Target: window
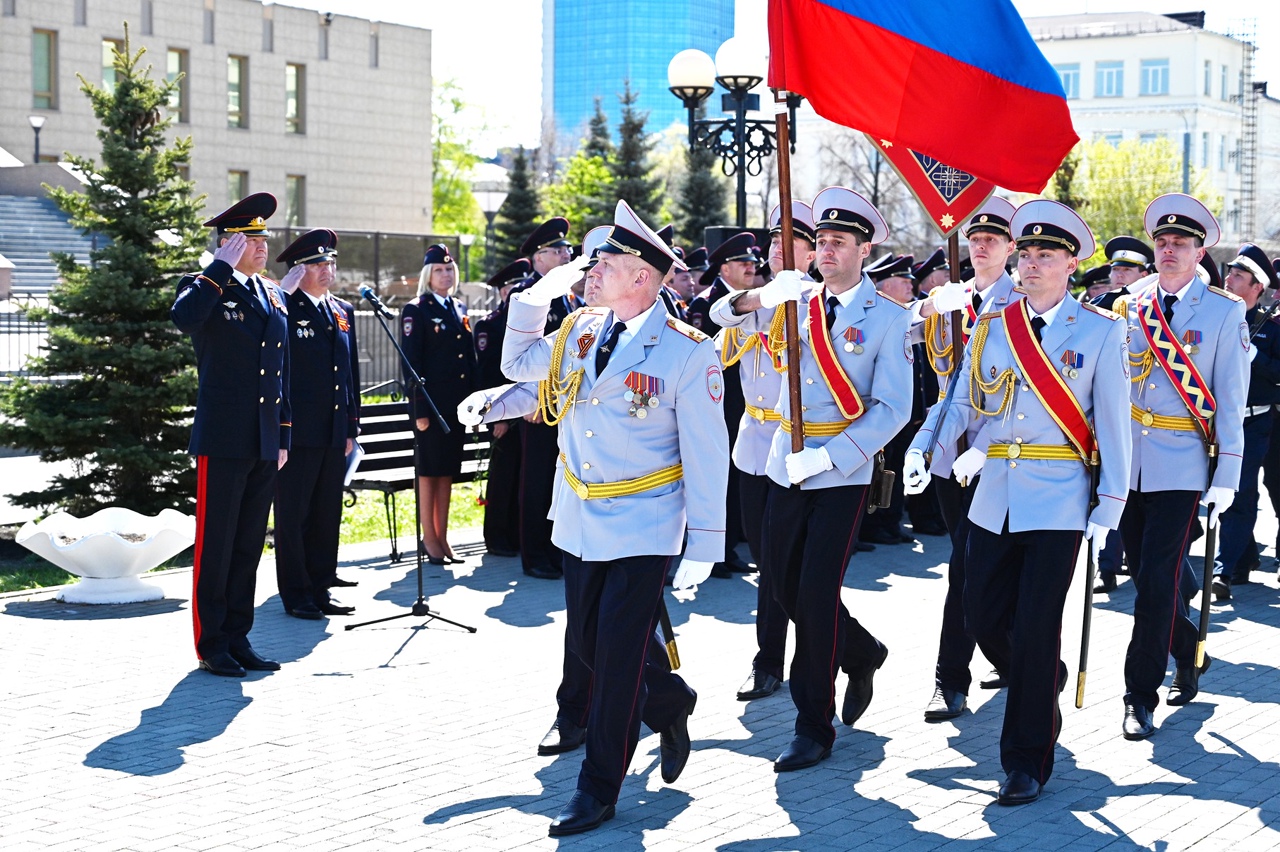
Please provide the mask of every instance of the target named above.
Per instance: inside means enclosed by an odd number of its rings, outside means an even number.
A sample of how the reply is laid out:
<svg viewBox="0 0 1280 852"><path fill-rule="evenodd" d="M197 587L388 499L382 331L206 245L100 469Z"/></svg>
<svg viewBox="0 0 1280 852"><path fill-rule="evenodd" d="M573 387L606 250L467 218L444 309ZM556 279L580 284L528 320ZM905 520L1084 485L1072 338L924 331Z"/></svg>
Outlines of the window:
<svg viewBox="0 0 1280 852"><path fill-rule="evenodd" d="M1164 134L1156 132L1144 132L1139 135L1139 142L1142 144L1146 144L1153 143L1160 139L1164 138Z"/></svg>
<svg viewBox="0 0 1280 852"><path fill-rule="evenodd" d="M1123 133L1119 131L1100 131L1095 134L1095 140L1100 141L1104 141L1108 144L1114 147L1118 147L1123 140Z"/></svg>
<svg viewBox="0 0 1280 852"><path fill-rule="evenodd" d="M305 177L300 175L286 175L286 227L302 227L305 220Z"/></svg>
<svg viewBox="0 0 1280 852"><path fill-rule="evenodd" d="M1123 97L1123 61L1103 61L1097 63L1096 76L1095 97Z"/></svg>
<svg viewBox="0 0 1280 852"><path fill-rule="evenodd" d="M1212 92L1212 62L1206 59L1203 64L1204 71L1203 76L1203 94L1207 97L1211 96Z"/></svg>
<svg viewBox="0 0 1280 852"><path fill-rule="evenodd" d="M189 122L189 80L188 76L189 58L188 50L171 48L167 51L167 68L166 79L172 83L176 83L176 87L171 93L169 99L169 108L176 116L178 121L182 123Z"/></svg>
<svg viewBox="0 0 1280 852"><path fill-rule="evenodd" d="M1228 93L1228 68L1225 64L1220 67L1220 98L1223 100L1227 100L1229 96Z"/></svg>
<svg viewBox="0 0 1280 852"><path fill-rule="evenodd" d="M1241 140L1237 139L1232 147L1230 158L1233 162L1233 171L1238 174L1241 172L1242 150L1242 144Z"/></svg>
<svg viewBox="0 0 1280 852"><path fill-rule="evenodd" d="M87 23L87 0L75 0L74 7L74 22L76 26L85 26Z"/></svg>
<svg viewBox="0 0 1280 852"><path fill-rule="evenodd" d="M103 39L101 44L102 58L102 83L104 90L113 91L116 83L115 54L124 50L124 45L123 41L112 39Z"/></svg>
<svg viewBox="0 0 1280 852"><path fill-rule="evenodd" d="M153 23L153 0L141 0L141 8L140 12L141 22L141 31L143 35L153 35L154 28Z"/></svg>
<svg viewBox="0 0 1280 852"><path fill-rule="evenodd" d="M321 16L318 37L318 58L321 60L328 60L329 56L329 32L330 20L329 16Z"/></svg>
<svg viewBox="0 0 1280 852"><path fill-rule="evenodd" d="M1219 146L1218 151L1219 155L1218 160L1218 171L1226 171L1226 164L1227 144L1225 134L1219 135Z"/></svg>
<svg viewBox="0 0 1280 852"><path fill-rule="evenodd" d="M263 52L268 53L274 52L274 34L273 5L263 5L263 12L264 10L262 37L262 48Z"/></svg>
<svg viewBox="0 0 1280 852"><path fill-rule="evenodd" d="M1209 132L1202 132L1201 137L1201 145L1200 168L1205 169L1209 169L1210 155L1210 136Z"/></svg>
<svg viewBox="0 0 1280 852"><path fill-rule="evenodd" d="M213 44L215 36L215 0L205 0L203 18L203 42L206 44Z"/></svg>
<svg viewBox="0 0 1280 852"><path fill-rule="evenodd" d="M37 29L33 31L33 107L37 109L58 109L57 84L57 32Z"/></svg>
<svg viewBox="0 0 1280 852"><path fill-rule="evenodd" d="M1140 65L1141 77L1141 95L1167 95L1169 86L1169 59L1151 59L1141 61Z"/></svg>
<svg viewBox="0 0 1280 852"><path fill-rule="evenodd" d="M227 104L228 128L248 128L248 57L229 55L227 61Z"/></svg>
<svg viewBox="0 0 1280 852"><path fill-rule="evenodd" d="M232 170L228 172L228 206L246 197L249 193L249 173L246 171Z"/></svg>
<svg viewBox="0 0 1280 852"><path fill-rule="evenodd" d="M287 133L300 134L305 134L305 66L297 64L286 64L286 92L285 115Z"/></svg>
<svg viewBox="0 0 1280 852"><path fill-rule="evenodd" d="M369 68L379 68L379 26L376 22L371 24L370 28L369 45Z"/></svg>
<svg viewBox="0 0 1280 852"><path fill-rule="evenodd" d="M1080 71L1079 63L1071 63L1053 66L1059 75L1066 99L1079 99Z"/></svg>
<svg viewBox="0 0 1280 852"><path fill-rule="evenodd" d="M12 17L16 16L16 0L3 0L2 10L3 8L3 16L8 17Z"/></svg>

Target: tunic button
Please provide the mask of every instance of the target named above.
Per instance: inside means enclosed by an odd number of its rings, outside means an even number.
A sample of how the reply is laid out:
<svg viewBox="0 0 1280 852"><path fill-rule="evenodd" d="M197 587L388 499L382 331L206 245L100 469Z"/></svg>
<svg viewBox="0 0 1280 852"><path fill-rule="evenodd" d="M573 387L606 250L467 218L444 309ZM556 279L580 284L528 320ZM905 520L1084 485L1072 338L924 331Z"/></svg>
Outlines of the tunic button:
<svg viewBox="0 0 1280 852"><path fill-rule="evenodd" d="M1154 383L1150 383L1152 384L1149 384L1149 389L1153 389L1153 391L1156 387L1156 385Z"/></svg>
<svg viewBox="0 0 1280 852"><path fill-rule="evenodd" d="M339 384L334 386L335 391L339 390L340 388Z"/></svg>
<svg viewBox="0 0 1280 852"><path fill-rule="evenodd" d="M760 372L759 375L762 378L766 376L766 373L764 372Z"/></svg>
<svg viewBox="0 0 1280 852"><path fill-rule="evenodd" d="M281 375L281 371L277 371L277 377L280 377Z"/></svg>
<svg viewBox="0 0 1280 852"><path fill-rule="evenodd" d="M587 438L591 438L594 434L592 430L586 430L585 435Z"/></svg>
<svg viewBox="0 0 1280 852"><path fill-rule="evenodd" d="M1025 419L1025 414L1023 413L1018 413L1017 416L1017 420L1021 420Z"/></svg>
<svg viewBox="0 0 1280 852"><path fill-rule="evenodd" d="M276 404L280 404L281 402L281 398L277 398L276 403Z"/></svg>
<svg viewBox="0 0 1280 852"><path fill-rule="evenodd" d="M281 348L282 347L282 343L278 342L277 344L277 348Z"/></svg>
<svg viewBox="0 0 1280 852"><path fill-rule="evenodd" d="M592 398L591 403L593 405L598 405L599 403L599 399L597 398Z"/></svg>
<svg viewBox="0 0 1280 852"><path fill-rule="evenodd" d="M1030 389L1029 385L1023 385L1021 389L1025 392L1029 392L1031 390Z"/></svg>
<svg viewBox="0 0 1280 852"><path fill-rule="evenodd" d="M265 369L260 369L260 375L265 375Z"/></svg>
<svg viewBox="0 0 1280 852"><path fill-rule="evenodd" d="M1017 462L1015 461L1010 461L1010 468L1016 468L1017 466Z"/></svg>
<svg viewBox="0 0 1280 852"><path fill-rule="evenodd" d="M265 349L265 341L263 341L261 345L263 349L264 347Z"/></svg>
<svg viewBox="0 0 1280 852"><path fill-rule="evenodd" d="M339 406L335 404L334 409L335 411L339 409Z"/></svg>
<svg viewBox="0 0 1280 852"><path fill-rule="evenodd" d="M1023 444L1023 440L1020 436L1015 438L1015 443L1019 444Z"/></svg>
<svg viewBox="0 0 1280 852"><path fill-rule="evenodd" d="M764 401L764 397L762 396L758 396L757 399L758 402L762 402Z"/></svg>
<svg viewBox="0 0 1280 852"><path fill-rule="evenodd" d="M802 412L807 412L808 409L807 406L802 406Z"/></svg>
<svg viewBox="0 0 1280 852"><path fill-rule="evenodd" d="M259 401L260 403L261 404L265 402L265 398L264 397L260 397Z"/></svg>
<svg viewBox="0 0 1280 852"><path fill-rule="evenodd" d="M336 365L333 367L334 371L334 372L338 372L338 368Z"/></svg>
<svg viewBox="0 0 1280 852"><path fill-rule="evenodd" d="M461 359L464 357L463 353L459 353L457 357L460 359Z"/></svg>
<svg viewBox="0 0 1280 852"><path fill-rule="evenodd" d="M1149 435L1149 434L1148 430L1144 429L1140 431L1142 435L1145 436Z"/></svg>
<svg viewBox="0 0 1280 852"><path fill-rule="evenodd" d="M588 463L584 462L582 466L583 470L590 470L591 466L590 463Z"/></svg>

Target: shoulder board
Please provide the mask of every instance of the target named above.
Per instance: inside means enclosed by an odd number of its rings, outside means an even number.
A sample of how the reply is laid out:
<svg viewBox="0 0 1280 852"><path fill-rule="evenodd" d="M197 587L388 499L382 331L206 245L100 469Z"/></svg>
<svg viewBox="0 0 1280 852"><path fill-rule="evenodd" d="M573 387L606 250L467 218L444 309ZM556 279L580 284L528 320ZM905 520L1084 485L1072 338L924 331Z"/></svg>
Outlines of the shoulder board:
<svg viewBox="0 0 1280 852"><path fill-rule="evenodd" d="M699 343L710 339L710 337L696 328L674 317L668 317L666 321L666 325L673 330L694 341Z"/></svg>
<svg viewBox="0 0 1280 852"><path fill-rule="evenodd" d="M1088 302L1082 302L1081 307L1091 312L1113 321L1121 319L1119 314L1092 304Z"/></svg>
<svg viewBox="0 0 1280 852"><path fill-rule="evenodd" d="M998 318L1000 317L1000 311L995 311L993 312L985 313L978 317L978 322L983 322Z"/></svg>
<svg viewBox="0 0 1280 852"><path fill-rule="evenodd" d="M1208 291L1227 298L1233 301L1238 302L1244 301L1240 297L1224 289L1213 286L1206 286Z"/></svg>
<svg viewBox="0 0 1280 852"><path fill-rule="evenodd" d="M264 281L273 285L279 286L279 282L264 275L259 274L259 278Z"/></svg>
<svg viewBox="0 0 1280 852"><path fill-rule="evenodd" d="M910 305L907 303L900 302L882 292L876 291L879 297L903 309L909 309Z"/></svg>

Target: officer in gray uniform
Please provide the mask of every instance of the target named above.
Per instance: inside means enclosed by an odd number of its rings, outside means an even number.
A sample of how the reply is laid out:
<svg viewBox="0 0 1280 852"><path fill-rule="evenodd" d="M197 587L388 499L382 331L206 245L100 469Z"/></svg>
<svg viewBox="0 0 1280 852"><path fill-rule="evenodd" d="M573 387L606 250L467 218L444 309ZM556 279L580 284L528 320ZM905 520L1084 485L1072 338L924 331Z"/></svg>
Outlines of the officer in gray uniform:
<svg viewBox="0 0 1280 852"><path fill-rule="evenodd" d="M799 299L801 322L800 374L805 438L803 451L792 453L789 395L782 392L777 403L781 427L774 434L766 467L770 481L763 540L764 571L796 629L797 644L790 672L790 690L797 709L794 738L774 763L775 772L811 767L829 756L834 742L835 682L837 666L850 675L840 717L848 726L856 722L872 700L872 678L887 656L888 650L847 612L839 594L868 499L876 455L909 419L912 399L912 351L909 337L910 311L877 291L861 267L872 246L886 240L889 231L878 211L865 198L847 188L833 187L821 191L812 204L817 235L817 266L824 279L820 287L797 271L783 272L760 289L727 295L712 307L713 320L722 326L767 331L777 305Z"/></svg>
<svg viewBox="0 0 1280 852"><path fill-rule="evenodd" d="M1058 699L1068 673L1059 655L1062 614L1083 534L1096 554L1124 511L1131 455L1124 323L1116 316L1079 302L1068 294L1069 275L1096 247L1087 226L1073 210L1050 200L1032 200L1018 209L1009 224L1017 244L1019 276L1026 298L980 318L966 351L958 383L938 432L938 444L950 445L969 428L975 412L985 420L979 434L986 445L968 448L953 464L953 476L982 475L970 505L964 603L966 621L1009 684L1000 746L1001 762L1007 776L999 791L999 804L1016 805L1035 801L1053 771L1055 742L1062 726Z"/></svg>
<svg viewBox="0 0 1280 852"><path fill-rule="evenodd" d="M1249 378L1249 330L1241 298L1206 285L1196 273L1197 263L1221 235L1217 221L1206 207L1193 197L1175 192L1152 200L1144 216L1147 233L1155 243L1155 274L1132 286L1130 295L1114 303L1129 325L1133 461L1128 502L1120 528L1135 591L1134 627L1126 655L1123 735L1127 739L1145 739L1155 732L1153 714L1171 653L1177 668L1167 700L1172 705L1188 703L1196 694L1201 670L1195 666L1196 625L1175 611L1179 572L1199 501L1211 506L1210 527L1230 505L1239 482L1244 450L1243 418Z"/></svg>
<svg viewBox="0 0 1280 852"><path fill-rule="evenodd" d="M661 733L661 772L664 782L674 783L686 763L690 746L687 724L697 696L678 676L646 660L669 565L684 552L673 582L680 589L701 583L723 553L729 448L721 407L725 390L721 366L710 338L667 314L657 295L664 275L677 259L659 237L620 200L612 230L587 278L586 299L593 307L580 310L555 333L543 336L548 306L576 281L586 257L545 275L537 284L512 298L503 352L503 372L517 382L547 381L540 404L544 421L561 426L552 511L554 544L563 551L569 646L593 672L585 757L575 793L549 830L553 837L589 831L612 817L621 785L638 741L640 722Z"/></svg>

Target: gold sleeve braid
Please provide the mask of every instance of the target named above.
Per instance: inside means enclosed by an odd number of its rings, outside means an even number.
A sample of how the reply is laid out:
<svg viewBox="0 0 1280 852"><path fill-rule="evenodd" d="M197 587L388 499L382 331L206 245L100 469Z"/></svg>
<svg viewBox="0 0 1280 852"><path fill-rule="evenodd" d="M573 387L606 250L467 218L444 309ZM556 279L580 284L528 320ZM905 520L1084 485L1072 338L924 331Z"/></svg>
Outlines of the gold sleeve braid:
<svg viewBox="0 0 1280 852"><path fill-rule="evenodd" d="M738 362L750 351L761 345L761 337L756 334L744 334L737 326L722 329L721 336L721 359L723 367L728 367ZM780 373L787 369L780 356L786 351L785 328L785 316L782 306L775 310L767 337L768 341L766 347L775 370Z"/></svg>
<svg viewBox="0 0 1280 852"><path fill-rule="evenodd" d="M767 338L767 343L769 351L772 356L772 361L776 372L784 373L787 369L783 356L787 350L787 343L785 333L785 311L784 306L778 306L773 316Z"/></svg>
<svg viewBox="0 0 1280 852"><path fill-rule="evenodd" d="M575 400L585 371L583 367L572 371L562 378L560 377L564 352L574 325L581 311L581 308L566 317L556 335L553 345L548 378L539 382L538 389L538 409L544 423L548 425L556 425L562 420Z"/></svg>
<svg viewBox="0 0 1280 852"><path fill-rule="evenodd" d="M970 343L971 351L971 368L969 380L969 390L970 402L975 411L985 416L998 417L1005 411L1011 400L1016 381L1016 374L1012 368L1007 368L990 382L984 381L981 372L981 359L991 322L979 322L973 332ZM975 383L984 401L987 396L1001 395L1000 405L993 411L984 410L981 405L975 392Z"/></svg>
<svg viewBox="0 0 1280 852"><path fill-rule="evenodd" d="M945 338L945 318L940 314L936 313L924 319L924 333L926 348L930 361L931 366L940 379L946 379L955 369L957 359L952 357L956 347L954 339L944 347L940 345L939 341ZM939 367L939 362L945 363L946 367Z"/></svg>

